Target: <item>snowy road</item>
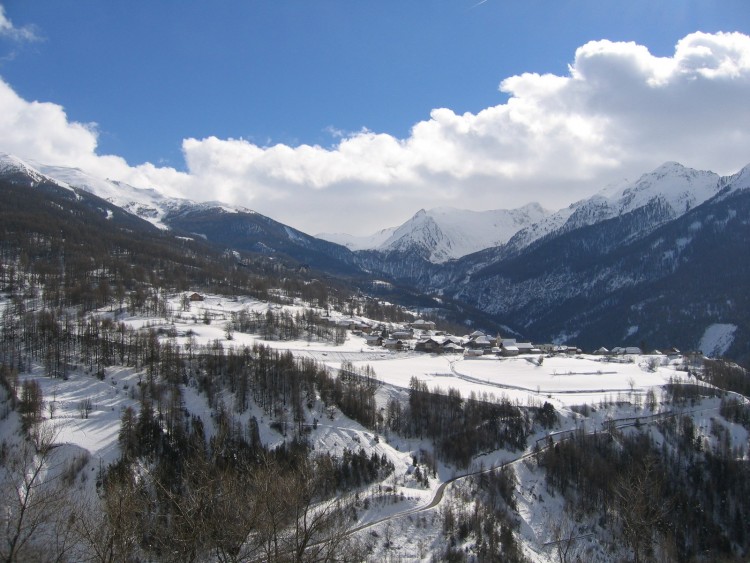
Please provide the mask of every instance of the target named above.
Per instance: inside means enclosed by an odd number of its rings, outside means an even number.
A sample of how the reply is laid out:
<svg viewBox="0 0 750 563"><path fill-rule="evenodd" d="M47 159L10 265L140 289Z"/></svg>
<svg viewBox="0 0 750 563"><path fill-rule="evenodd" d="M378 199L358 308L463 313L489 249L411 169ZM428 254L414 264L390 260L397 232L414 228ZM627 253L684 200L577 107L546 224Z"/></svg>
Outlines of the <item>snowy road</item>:
<svg viewBox="0 0 750 563"><path fill-rule="evenodd" d="M491 472L517 464L551 447L555 444L570 438L574 431L567 430L551 434L553 442L538 449L528 448L517 457L497 466L471 471L451 478L443 482L437 489L429 502L421 506L406 509L358 526L348 531L346 535L352 535L380 524L431 510L439 506L443 499L447 487L457 481L485 473ZM697 413L718 410L718 407L708 409L698 409L690 411L660 413L641 420L639 424L648 425L682 414ZM636 425L631 416L625 419L616 419L611 421L618 430ZM606 433L608 429L587 430L586 435ZM554 436L562 436L559 440L555 441Z"/></svg>

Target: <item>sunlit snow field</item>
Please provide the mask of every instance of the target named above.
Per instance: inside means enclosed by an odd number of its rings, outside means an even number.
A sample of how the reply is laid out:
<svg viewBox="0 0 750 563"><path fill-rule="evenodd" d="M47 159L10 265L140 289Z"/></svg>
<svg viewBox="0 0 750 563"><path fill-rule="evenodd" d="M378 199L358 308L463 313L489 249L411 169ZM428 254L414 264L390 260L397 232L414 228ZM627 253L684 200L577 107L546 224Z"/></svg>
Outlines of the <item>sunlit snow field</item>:
<svg viewBox="0 0 750 563"><path fill-rule="evenodd" d="M408 389L412 376L426 383L431 390L455 388L467 399L473 392L478 397L506 397L521 404L534 404L550 400L557 408L615 398L619 395L634 394L643 395L651 388L663 385L672 378L683 379L687 374L677 370L680 361L669 362L665 356L630 356L615 362L594 355L551 356L539 355L504 358L489 356L467 359L457 354L435 355L410 351L398 352L367 346L363 337L348 333L346 341L340 346L328 342L288 341L266 341L255 335L236 332L228 340L225 326L232 313L242 310L279 312L282 307L252 299L206 296L205 301L191 303L189 310L181 311L180 296L174 296L170 303L177 314L173 320L117 314L116 319L138 329L174 328L176 342L183 346L191 336L197 344L204 345L218 340L225 347L251 346L256 343L283 350L290 350L297 356L314 358L336 371L343 361L350 361L358 368L371 367L384 386ZM59 429L59 441L78 444L107 463L117 456L117 437L122 411L128 406L137 407L138 399L134 392L139 376L130 368L107 368L105 380L101 381L90 375L74 374L67 383L43 377L41 369L35 369L30 375L41 382L47 404L55 402L54 420ZM204 416L211 415L203 399L192 390L185 389L186 406L193 413ZM85 399L91 399L93 409L87 420L80 417L80 404ZM293 314L305 308L300 306L284 306L285 310ZM211 324L202 322L207 311ZM113 316L112 312L102 311L101 316ZM332 318L344 316L333 311Z"/></svg>

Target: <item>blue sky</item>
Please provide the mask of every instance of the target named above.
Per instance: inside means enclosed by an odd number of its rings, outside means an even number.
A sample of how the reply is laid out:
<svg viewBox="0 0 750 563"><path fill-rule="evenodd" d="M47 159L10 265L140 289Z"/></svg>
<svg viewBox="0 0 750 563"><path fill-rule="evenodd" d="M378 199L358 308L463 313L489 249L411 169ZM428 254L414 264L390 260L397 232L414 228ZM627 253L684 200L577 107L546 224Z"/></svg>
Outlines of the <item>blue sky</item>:
<svg viewBox="0 0 750 563"><path fill-rule="evenodd" d="M214 198L250 207L311 232L338 230L367 231L399 223L419 209L443 205L470 208L516 207L534 199L552 209L594 192L604 183L647 171L665 159L728 173L750 162L750 152L700 148L699 134L716 115L696 116L696 108L724 96L723 114L739 113L732 122L745 126L741 97L747 89L745 38L750 31L750 9L745 1L464 1L406 2L282 1L169 2L165 1L21 0L4 2L0 30L0 75L11 107L31 113L40 101L60 128L56 154L39 141L31 143L35 122L44 136L43 117L15 121L28 129L15 140L4 131L0 149L46 162L89 167L90 171L192 198ZM660 58L678 61L677 42L710 49L716 66L729 39L717 32L734 32L730 57L741 69L729 75L734 89L700 100L707 90L686 86L669 93L693 122L684 128L680 114L668 116L676 131L675 147L658 133L661 151L635 151L629 128L644 127L666 102L642 93L635 78L624 84L618 45L630 45L628 65L658 67ZM559 118L551 116L550 77L583 79L593 92L595 82L582 72L574 73L580 52L581 68L595 69L617 92L645 95L642 116L637 108L595 107L606 88L575 104L567 87L563 96L566 136L553 146L559 130L533 134ZM609 112L628 116L626 139L610 147ZM361 208L370 213L344 220L341 211ZM572 154L565 141L594 148ZM521 118L513 118L515 100L523 110ZM721 135L722 122L707 136ZM694 34L708 34L710 46Z"/></svg>

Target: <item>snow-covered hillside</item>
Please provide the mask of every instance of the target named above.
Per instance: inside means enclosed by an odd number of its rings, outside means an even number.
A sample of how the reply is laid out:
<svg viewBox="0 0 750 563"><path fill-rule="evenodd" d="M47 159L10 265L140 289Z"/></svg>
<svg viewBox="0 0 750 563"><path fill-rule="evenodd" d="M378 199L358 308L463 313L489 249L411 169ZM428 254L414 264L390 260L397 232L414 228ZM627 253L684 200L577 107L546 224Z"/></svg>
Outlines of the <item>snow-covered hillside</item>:
<svg viewBox="0 0 750 563"><path fill-rule="evenodd" d="M24 161L12 155L0 153L0 176L10 177L14 175L20 178L29 179L32 184L47 181L68 189L77 188L97 196L145 220L162 229L169 229L164 219L168 215L182 213L188 210L209 209L217 208L229 213L245 212L250 213L247 209L229 206L220 202L209 202L199 203L184 199L167 197L156 188L147 189L137 188L126 183L98 177L77 168L61 166L53 166L31 161Z"/></svg>
<svg viewBox="0 0 750 563"><path fill-rule="evenodd" d="M512 544L517 545L527 561L547 563L557 560L555 522L568 518L565 496L553 493L539 459L550 443L563 444L575 435L581 440L606 432L651 432L658 439L657 423L671 418L673 408L664 387L689 378L681 358L633 355L619 358L590 355L556 355L503 358L489 355L469 360L459 354L433 355L369 347L363 335L348 330L344 343L297 341L264 341L259 334L228 331L226 324L243 311L249 313L298 314L307 306L302 302L281 306L246 297L203 295L200 301L186 303L181 293L169 296L170 318L139 316L103 310L93 313L102 319L112 318L135 330L152 330L163 341L184 350L212 345L225 350L261 344L325 364L333 374L346 362L355 369L369 367L379 382L375 398L382 412L395 401L407 401L413 377L433 389L451 389L464 400L480 396L491 403L501 399L529 407L532 418L542 404L554 406L554 425L548 429L535 423L524 448L499 448L476 455L466 467L458 467L429 456L434 447L430 439L367 428L311 397L305 415L306 438L314 450L342 458L361 451L365 459L382 459L393 468L387 476L339 495L353 505L348 533L366 545L369 560L424 560L442 558L451 542L443 516L450 511L460 514L479 505L466 496L484 494L478 484L501 465L510 477L508 493L512 499ZM20 376L22 383L38 382L45 406L43 423L56 429L60 466L69 467L78 494L95 495L95 477L121 457L121 420L127 411L137 413L142 406L137 394L147 370L115 365L104 368L102 379L77 369L64 380L45 376L43 366L35 364ZM179 387L183 411L204 421L206 438L217 436L218 409L244 427L257 420L258 437L266 448L281 447L291 439L265 410L253 402L247 410L221 410L238 402L228 390L221 390L221 406L215 408L194 382ZM720 425L730 447L738 448L747 442L748 432L731 421L716 422L722 403L714 397L682 410L683 418L690 417L698 434L712 450L719 448L719 439L712 436ZM628 553L622 546L608 547L609 536L594 512L576 521L586 541L571 545L571 550L600 560L615 549L618 555ZM483 549L478 539L469 533L459 536L460 549L473 554ZM332 321L353 320L342 312L330 311ZM360 316L359 321L375 322Z"/></svg>
<svg viewBox="0 0 750 563"><path fill-rule="evenodd" d="M434 263L440 263L505 243L518 231L541 220L550 214L540 204L533 203L514 210L503 210L474 211L451 208L437 208L429 210L421 210L399 227L386 229L369 236L362 237L340 234L319 234L319 238L347 246L353 250L378 250L382 252L407 252L416 253Z"/></svg>
<svg viewBox="0 0 750 563"><path fill-rule="evenodd" d="M95 177L77 168L58 166L50 166L38 163L34 163L35 168L58 183L82 189L114 204L162 229L168 229L163 222L164 215L170 210L179 207L180 203L189 203L185 201L168 198L154 189L144 189L136 188L128 184Z"/></svg>
<svg viewBox="0 0 750 563"><path fill-rule="evenodd" d="M32 185L49 179L44 174L19 158L5 153L0 153L0 176L4 177L13 178L23 181Z"/></svg>

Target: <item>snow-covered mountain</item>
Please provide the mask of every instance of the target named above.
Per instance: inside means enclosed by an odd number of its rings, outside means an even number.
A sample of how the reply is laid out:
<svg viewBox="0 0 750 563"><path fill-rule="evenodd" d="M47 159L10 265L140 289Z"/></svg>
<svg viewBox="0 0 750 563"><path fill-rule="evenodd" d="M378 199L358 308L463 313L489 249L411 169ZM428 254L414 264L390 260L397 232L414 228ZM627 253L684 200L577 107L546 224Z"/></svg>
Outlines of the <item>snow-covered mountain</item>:
<svg viewBox="0 0 750 563"><path fill-rule="evenodd" d="M429 210L421 210L399 227L385 229L369 236L361 237L339 234L319 234L319 238L342 244L353 250L376 250L384 253L401 252L420 256L437 264L505 243L518 231L540 221L550 214L536 202L514 210L502 210L474 211L451 208L437 208Z"/></svg>
<svg viewBox="0 0 750 563"><path fill-rule="evenodd" d="M34 167L15 156L4 153L0 153L0 176L1 176L17 183L31 186L50 179Z"/></svg>
<svg viewBox="0 0 750 563"><path fill-rule="evenodd" d="M228 213L254 213L244 208L232 206L219 202L209 202L199 203L186 199L167 197L155 188L148 189L138 188L123 182L97 177L78 168L48 165L30 160L26 161L12 155L0 153L0 176L9 177L14 174L25 182L36 183L48 181L69 189L77 188L101 198L126 211L143 219L164 230L169 229L168 218L176 214L197 210L220 209Z"/></svg>
<svg viewBox="0 0 750 563"><path fill-rule="evenodd" d="M22 181L31 185L46 181L68 189L78 188L97 196L163 229L169 228L163 223L164 216L172 210L192 202L166 197L154 189L139 189L122 182L99 178L85 172L78 168L46 165L32 161L24 161L12 155L0 153L0 176L9 178L14 175Z"/></svg>
<svg viewBox="0 0 750 563"><path fill-rule="evenodd" d="M81 193L93 194L129 215L138 217L163 230L170 230L185 236L202 239L221 248L287 257L296 262L337 274L354 275L362 274L351 251L339 245L318 239L250 210L217 202L197 202L165 196L156 189L140 189L127 184L97 177L75 168L26 162L14 156L0 153L0 177L22 185L34 186L46 182Z"/></svg>
<svg viewBox="0 0 750 563"><path fill-rule="evenodd" d="M624 181L608 186L592 197L576 202L518 231L509 241L507 247L507 252L517 252L536 241L553 233L559 234L629 213L637 209L652 206L655 211L652 224L644 227L650 229L654 228L665 221L674 219L678 217L717 194L721 189L720 177L715 172L694 170L675 162L667 162L651 172L643 175L635 182Z"/></svg>
<svg viewBox="0 0 750 563"><path fill-rule="evenodd" d="M535 203L513 210L470 211L450 208L422 209L401 226L388 228L369 236L360 237L344 234L318 234L319 238L343 245L354 251L373 250L386 254L403 253L423 258L434 264L439 264L493 247L503 247L503 255L519 252L541 238L554 234L560 234L644 208L652 208L649 224L642 227L650 230L666 221L675 219L718 193L722 187L719 176L713 172L693 170L675 162L668 162L633 182L625 180L608 186L595 195L552 213Z"/></svg>
<svg viewBox="0 0 750 563"><path fill-rule="evenodd" d="M98 196L147 221L162 229L168 228L163 221L165 215L182 204L190 202L167 197L153 189L140 189L125 183L96 177L77 168L58 166L51 166L34 162L30 162L39 172L61 184L78 188Z"/></svg>
<svg viewBox="0 0 750 563"><path fill-rule="evenodd" d="M709 172L699 172L670 163L609 194L600 194L573 207L562 225L511 253L500 249L493 255L472 255L459 262L460 269L440 288L445 294L505 320L512 326L521 326L534 338L564 341L572 338L583 347L603 339L618 343L658 342L661 347L677 341L696 346L707 327L714 325L746 326L747 304L745 296L750 285L750 268L746 250L750 241L750 165L735 175L723 178ZM744 343L730 350L737 358L750 354L750 350Z"/></svg>

